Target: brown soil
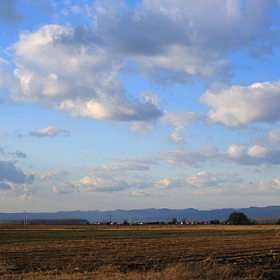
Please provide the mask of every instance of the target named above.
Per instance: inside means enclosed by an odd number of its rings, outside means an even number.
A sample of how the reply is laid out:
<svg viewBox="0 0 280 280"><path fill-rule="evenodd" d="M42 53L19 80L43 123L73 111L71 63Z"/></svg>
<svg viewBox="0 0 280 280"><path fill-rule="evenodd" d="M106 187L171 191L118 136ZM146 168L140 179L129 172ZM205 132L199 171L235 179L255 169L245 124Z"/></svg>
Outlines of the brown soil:
<svg viewBox="0 0 280 280"><path fill-rule="evenodd" d="M280 279L280 235L275 231L258 234L214 237L215 236L205 237L170 238L148 239L102 240L83 241L19 243L15 244L0 244L0 279L109 279L109 277L101 278L105 271L113 271L110 279L148 279L149 273L153 272L154 279L168 279L161 274L157 277L155 276L164 270L173 268L173 279L215 279L205 275L212 269L221 270L229 269L231 273L228 279L241 279L247 273L247 279ZM191 278L184 278L178 275L178 271L192 268L198 272ZM132 272L136 275L146 275L145 278L129 278ZM255 276L248 277L248 271ZM45 276L50 278L39 278L39 275Z"/></svg>

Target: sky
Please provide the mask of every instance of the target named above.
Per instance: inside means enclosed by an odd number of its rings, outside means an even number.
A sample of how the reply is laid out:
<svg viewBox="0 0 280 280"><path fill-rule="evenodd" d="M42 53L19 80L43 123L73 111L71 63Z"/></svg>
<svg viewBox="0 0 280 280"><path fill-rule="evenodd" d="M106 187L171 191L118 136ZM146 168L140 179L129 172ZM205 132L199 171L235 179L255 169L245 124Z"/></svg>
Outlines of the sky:
<svg viewBox="0 0 280 280"><path fill-rule="evenodd" d="M159 208L183 209L191 207L199 209L234 208L257 206L279 205L280 185L280 1L274 0L91 0L0 0L0 212L53 212L63 210L99 210Z"/></svg>

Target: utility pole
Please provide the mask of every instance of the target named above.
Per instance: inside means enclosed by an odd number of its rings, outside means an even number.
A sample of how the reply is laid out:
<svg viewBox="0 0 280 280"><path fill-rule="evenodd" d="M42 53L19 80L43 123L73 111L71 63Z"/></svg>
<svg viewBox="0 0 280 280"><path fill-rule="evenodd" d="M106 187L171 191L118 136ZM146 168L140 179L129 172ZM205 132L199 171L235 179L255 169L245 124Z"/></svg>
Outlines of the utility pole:
<svg viewBox="0 0 280 280"><path fill-rule="evenodd" d="M132 224L132 215L131 211L129 212L130 216L130 227Z"/></svg>
<svg viewBox="0 0 280 280"><path fill-rule="evenodd" d="M24 210L24 225L28 224L27 223L27 219L26 210Z"/></svg>

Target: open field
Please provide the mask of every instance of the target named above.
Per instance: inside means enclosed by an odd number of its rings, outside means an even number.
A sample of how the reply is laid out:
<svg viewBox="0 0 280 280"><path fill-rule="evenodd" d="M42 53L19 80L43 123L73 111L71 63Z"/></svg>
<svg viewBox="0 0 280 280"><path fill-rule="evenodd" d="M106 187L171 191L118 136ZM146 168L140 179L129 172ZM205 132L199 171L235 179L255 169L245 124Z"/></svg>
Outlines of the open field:
<svg viewBox="0 0 280 280"><path fill-rule="evenodd" d="M96 226L16 226L0 226L0 279L162 279L276 279L280 279L280 226L240 226L201 225L197 226L140 226L136 227Z"/></svg>

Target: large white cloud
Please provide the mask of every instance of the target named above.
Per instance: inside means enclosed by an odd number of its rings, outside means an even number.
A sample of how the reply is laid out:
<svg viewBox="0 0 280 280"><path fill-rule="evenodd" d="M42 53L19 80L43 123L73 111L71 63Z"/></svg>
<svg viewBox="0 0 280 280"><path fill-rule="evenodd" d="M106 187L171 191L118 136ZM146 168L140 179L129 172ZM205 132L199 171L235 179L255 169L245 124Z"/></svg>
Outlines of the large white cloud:
<svg viewBox="0 0 280 280"><path fill-rule="evenodd" d="M117 78L118 72L122 65L109 56L104 49L97 44L98 40L88 28L72 28L55 25L47 25L42 27L34 33L24 33L20 35L19 41L10 48L14 53L16 69L14 71L14 87L10 92L12 99L17 102L29 101L61 110L68 110L73 116L78 115L98 119L122 121L139 121L156 119L163 114L152 101L145 96L141 99L126 96L122 83Z"/></svg>
<svg viewBox="0 0 280 280"><path fill-rule="evenodd" d="M208 121L213 124L222 124L226 126L237 128L247 125L254 122L265 122L272 123L280 120L280 113L279 109L280 105L280 81L272 83L268 82L253 84L249 86L238 86L236 85L216 92L208 91L203 95L201 96L199 100L207 105L210 109L208 113Z"/></svg>
<svg viewBox="0 0 280 280"><path fill-rule="evenodd" d="M94 13L87 14L93 21L93 26L78 26L74 28L58 25L44 25L38 31L21 33L19 41L9 48L14 58L15 69L13 85L9 87L11 99L18 102L32 102L62 110L68 110L71 114L98 119L122 121L152 121L163 115L156 105L155 98L149 100L144 96L137 98L129 96L118 77L120 70L129 66L146 76L162 83L172 83L176 82L189 83L195 75L206 78L224 75L229 67L225 55L246 48L255 55L263 49L273 49L276 41L275 31L272 27L274 18L268 14L277 6L277 0L265 1L220 0L213 2L203 0L198 3L194 1L144 0L132 10L119 1L103 1L94 2ZM204 97L204 101L217 112L211 112L209 119L214 122L220 122L232 126L239 126L249 121L263 118L255 112L246 117L242 116L233 118L224 116L223 109L229 109L224 104L212 105L208 92ZM220 93L221 100L229 98ZM15 7L16 1L12 1L11 7ZM270 113L267 118L273 118ZM137 125L134 130L140 130Z"/></svg>

